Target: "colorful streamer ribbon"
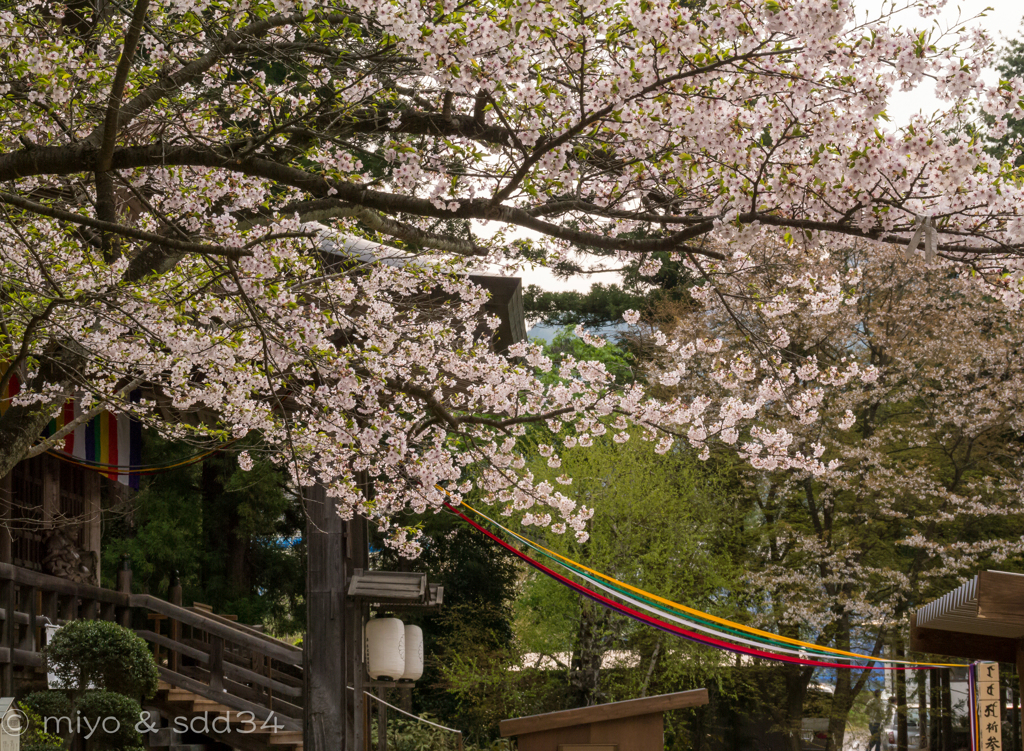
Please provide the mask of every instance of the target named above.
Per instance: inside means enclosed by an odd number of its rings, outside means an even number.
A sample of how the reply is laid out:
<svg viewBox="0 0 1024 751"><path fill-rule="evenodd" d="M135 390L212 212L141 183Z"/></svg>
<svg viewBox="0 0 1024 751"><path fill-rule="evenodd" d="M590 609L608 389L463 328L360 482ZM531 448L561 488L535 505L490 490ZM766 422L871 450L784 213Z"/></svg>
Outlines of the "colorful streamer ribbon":
<svg viewBox="0 0 1024 751"><path fill-rule="evenodd" d="M61 441L48 453L78 466L101 472L110 479L135 489L139 488L139 475L132 469L141 463L142 426L140 422L125 414L115 414L104 410L88 421L80 424L66 434ZM44 438L52 436L81 416L82 408L78 400L68 400L51 420L42 433ZM9 409L13 398L20 393L21 383L17 374L12 374L5 389L5 393L0 394L0 416ZM134 390L128 398L135 403L140 399L140 391ZM0 372L4 364L0 363Z"/></svg>
<svg viewBox="0 0 1024 751"><path fill-rule="evenodd" d="M690 640L733 652L791 663L831 668L905 670L953 666L948 664L890 660L816 645L763 631L692 609L614 579L546 548L511 530L463 502L463 507L593 586L633 606L623 605L564 577L514 548L449 504L444 504L455 514L530 565L591 599L627 616ZM903 667L873 667L827 662L809 659L808 652L833 659L886 663L895 663ZM714 622L730 633L708 626ZM646 611L655 615L645 615L635 608ZM782 644L801 647L798 651ZM685 614L681 618L671 610ZM762 647L771 648L773 652L766 652ZM632 592L636 597L629 596L626 592ZM746 634L750 638L743 638L740 633Z"/></svg>

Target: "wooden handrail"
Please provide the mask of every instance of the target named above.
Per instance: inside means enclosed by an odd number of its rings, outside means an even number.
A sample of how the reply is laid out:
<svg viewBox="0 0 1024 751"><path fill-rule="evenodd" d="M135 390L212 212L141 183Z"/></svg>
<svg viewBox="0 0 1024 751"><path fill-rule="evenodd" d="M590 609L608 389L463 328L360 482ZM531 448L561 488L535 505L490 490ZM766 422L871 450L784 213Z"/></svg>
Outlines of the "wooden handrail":
<svg viewBox="0 0 1024 751"><path fill-rule="evenodd" d="M246 700L227 692L213 690L207 685L158 665L161 679L174 686L187 690L235 710L252 712L258 720L267 720L272 713L277 715L286 730L302 730L302 721L273 711L264 706Z"/></svg>
<svg viewBox="0 0 1024 751"><path fill-rule="evenodd" d="M235 664L224 661L224 676L264 686L291 697L301 698L302 694L301 687L291 686ZM181 654L204 664L209 663L209 653L198 648L174 640L147 630L138 630L137 634L148 642L164 647L169 650L176 650Z"/></svg>
<svg viewBox="0 0 1024 751"><path fill-rule="evenodd" d="M0 580L9 580L21 586L30 586L68 596L76 596L82 599L98 602L110 603L116 606L127 607L131 605L129 595L100 587L72 582L67 580L5 563L0 563Z"/></svg>
<svg viewBox="0 0 1024 751"><path fill-rule="evenodd" d="M302 664L302 649L279 641L256 637L224 622L216 620L189 609L177 606L149 595L131 595L131 603L132 607L142 607L169 617L182 623L200 629L213 636L218 636L234 644L248 648L284 663L298 666Z"/></svg>
<svg viewBox="0 0 1024 751"><path fill-rule="evenodd" d="M193 607L186 609L228 626L236 631L248 634L254 637L262 640L270 644L281 646L301 653L301 649L285 641L266 634L245 624L226 618L220 615Z"/></svg>

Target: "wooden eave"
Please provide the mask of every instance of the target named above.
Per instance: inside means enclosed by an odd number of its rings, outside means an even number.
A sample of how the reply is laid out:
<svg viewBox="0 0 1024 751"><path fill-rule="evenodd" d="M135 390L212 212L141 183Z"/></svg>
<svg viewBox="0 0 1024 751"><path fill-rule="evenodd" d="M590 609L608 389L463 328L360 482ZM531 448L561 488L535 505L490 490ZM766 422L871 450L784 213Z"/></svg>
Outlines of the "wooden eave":
<svg viewBox="0 0 1024 751"><path fill-rule="evenodd" d="M966 583L919 609L911 615L911 649L922 652L958 657L973 660L986 660L1015 663L1024 633L1024 575L997 571L984 571Z"/></svg>

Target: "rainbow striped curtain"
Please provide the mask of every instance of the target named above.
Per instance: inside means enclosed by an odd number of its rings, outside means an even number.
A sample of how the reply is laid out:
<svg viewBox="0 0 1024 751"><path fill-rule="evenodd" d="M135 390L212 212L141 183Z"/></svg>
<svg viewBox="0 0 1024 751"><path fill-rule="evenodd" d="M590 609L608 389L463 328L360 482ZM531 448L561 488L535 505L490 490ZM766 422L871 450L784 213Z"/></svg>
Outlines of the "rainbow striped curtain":
<svg viewBox="0 0 1024 751"><path fill-rule="evenodd" d="M78 426L64 437L62 445L58 444L57 448L90 468L98 470L109 478L135 489L139 488L139 475L127 470L141 466L141 452L142 434L141 423L125 415L116 415L104 410L89 421ZM73 400L68 400L58 414L53 418L43 432L43 437L51 436L78 417L82 411L79 404ZM0 395L0 415L9 407L11 398L20 391L20 382L16 375L10 379L6 392ZM138 401L140 394L134 390L130 396L132 402Z"/></svg>

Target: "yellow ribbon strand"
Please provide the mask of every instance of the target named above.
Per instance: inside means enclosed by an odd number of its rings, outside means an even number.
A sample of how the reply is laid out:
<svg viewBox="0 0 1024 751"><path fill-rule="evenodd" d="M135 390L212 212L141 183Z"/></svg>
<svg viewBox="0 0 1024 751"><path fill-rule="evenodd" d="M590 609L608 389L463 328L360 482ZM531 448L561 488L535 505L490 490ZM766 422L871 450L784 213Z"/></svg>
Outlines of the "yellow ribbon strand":
<svg viewBox="0 0 1024 751"><path fill-rule="evenodd" d="M709 614L666 599L613 578L562 555L520 535L470 506L465 501L461 501L461 505L523 543L531 545L558 559L622 588L671 608L690 615L750 634L818 651L869 661L928 667L963 667L957 664L936 663L894 660L870 656L806 642L761 630ZM439 488L450 497L450 493L444 488Z"/></svg>

